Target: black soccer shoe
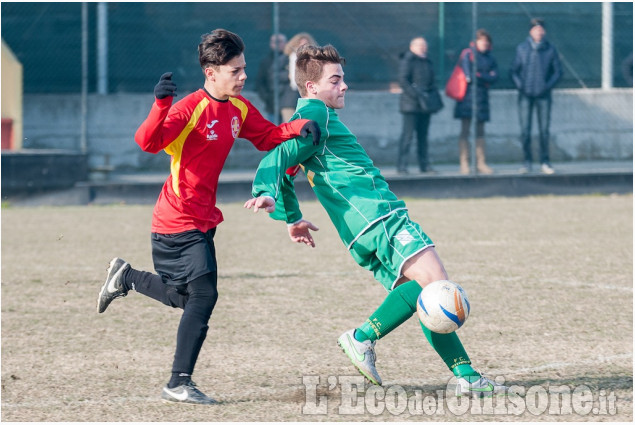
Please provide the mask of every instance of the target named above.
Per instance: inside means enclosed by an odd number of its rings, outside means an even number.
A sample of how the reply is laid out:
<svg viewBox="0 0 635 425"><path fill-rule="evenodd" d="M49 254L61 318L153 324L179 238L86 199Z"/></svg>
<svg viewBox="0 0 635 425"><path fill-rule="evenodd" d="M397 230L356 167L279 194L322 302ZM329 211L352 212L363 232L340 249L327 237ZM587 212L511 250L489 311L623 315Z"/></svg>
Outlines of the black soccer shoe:
<svg viewBox="0 0 635 425"><path fill-rule="evenodd" d="M174 388L164 387L161 395L162 401L172 403L184 403L200 405L213 405L219 402L207 396L196 388L196 384L191 379L183 384Z"/></svg>
<svg viewBox="0 0 635 425"><path fill-rule="evenodd" d="M126 296L129 291L123 286L122 278L123 272L131 265L116 256L110 263L107 273L107 278L100 291L97 302L98 313L103 313L114 299Z"/></svg>

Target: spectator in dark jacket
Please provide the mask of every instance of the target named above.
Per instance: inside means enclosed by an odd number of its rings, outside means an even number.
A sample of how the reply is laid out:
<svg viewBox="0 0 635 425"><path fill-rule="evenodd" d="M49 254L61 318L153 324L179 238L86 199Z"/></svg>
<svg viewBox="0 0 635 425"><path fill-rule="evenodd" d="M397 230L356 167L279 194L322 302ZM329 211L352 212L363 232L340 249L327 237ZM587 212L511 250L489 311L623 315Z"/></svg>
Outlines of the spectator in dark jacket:
<svg viewBox="0 0 635 425"><path fill-rule="evenodd" d="M469 48L464 50L461 54L459 63L465 74L468 85L465 97L456 103L454 111L454 117L461 120L461 131L459 141L460 173L469 174L469 149L468 140L473 112L474 87L472 83L477 81L476 106L476 117L477 121L476 138L476 163L478 172L484 174L492 174L492 169L486 164L485 153L485 139L484 128L485 122L490 121L489 92L489 86L498 79L498 70L497 63L491 52L491 36L485 29L479 29L476 33L476 38ZM472 78L473 73L474 57L476 57L476 79Z"/></svg>
<svg viewBox="0 0 635 425"><path fill-rule="evenodd" d="M270 38L270 51L266 57L261 61L256 78L256 90L260 99L264 102L265 117L269 120L277 124L281 123L281 118L279 110L274 113L275 93L274 72L278 72L278 87L279 93L283 93L285 86L289 86L288 71L284 61L286 57L283 52L287 39L284 34L272 34ZM274 58L278 56L278 65L277 70L274 70Z"/></svg>
<svg viewBox="0 0 635 425"><path fill-rule="evenodd" d="M546 174L554 173L549 157L549 131L552 100L551 91L562 76L562 70L558 53L555 47L545 39L546 30L542 19L535 18L530 21L529 37L517 46L515 58L510 69L510 75L519 92L518 101L521 132L521 138L524 154L524 164L520 171L525 173L532 170L531 134L532 114L535 107L537 112L540 140L540 153L541 171Z"/></svg>
<svg viewBox="0 0 635 425"><path fill-rule="evenodd" d="M435 78L432 63L427 57L427 41L422 37L417 37L411 40L409 49L401 59L399 69L399 82L402 92L400 99L400 111L403 116L403 127L399 145L397 164L397 171L401 174L407 174L407 164L413 133L416 132L418 145L418 164L421 172L432 172L428 157L428 131L431 114L423 111L420 105L419 98L421 92L435 87Z"/></svg>

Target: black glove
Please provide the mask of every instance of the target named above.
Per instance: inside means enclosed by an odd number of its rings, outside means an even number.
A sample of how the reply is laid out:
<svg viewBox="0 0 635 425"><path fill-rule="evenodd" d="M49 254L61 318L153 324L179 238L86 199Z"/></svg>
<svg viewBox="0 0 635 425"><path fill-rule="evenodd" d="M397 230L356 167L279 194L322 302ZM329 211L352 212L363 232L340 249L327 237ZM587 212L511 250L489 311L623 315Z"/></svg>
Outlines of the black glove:
<svg viewBox="0 0 635 425"><path fill-rule="evenodd" d="M163 99L167 97L172 97L176 96L176 84L172 80L173 72L168 72L163 74L154 89L154 94L157 99Z"/></svg>
<svg viewBox="0 0 635 425"><path fill-rule="evenodd" d="M321 131L316 121L311 120L306 123L300 130L300 136L304 137L308 137L311 133L313 141L313 145L316 146L320 143Z"/></svg>

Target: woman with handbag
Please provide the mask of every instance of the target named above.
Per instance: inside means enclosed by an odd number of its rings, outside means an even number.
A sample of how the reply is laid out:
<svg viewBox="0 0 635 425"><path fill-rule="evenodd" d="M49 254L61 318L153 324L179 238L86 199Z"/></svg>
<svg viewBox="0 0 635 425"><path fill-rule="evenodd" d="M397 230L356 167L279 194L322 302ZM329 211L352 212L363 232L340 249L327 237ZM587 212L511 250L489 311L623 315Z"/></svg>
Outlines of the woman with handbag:
<svg viewBox="0 0 635 425"><path fill-rule="evenodd" d="M430 166L428 156L428 131L431 114L438 112L443 106L435 81L432 63L427 56L427 41L422 37L416 37L411 40L409 49L401 58L399 69L399 84L402 90L400 98L400 111L403 117L403 128L399 143L397 163L397 172L401 174L407 174L407 166L410 148L413 135L416 131L417 136L418 156L418 164L421 172L433 172Z"/></svg>
<svg viewBox="0 0 635 425"><path fill-rule="evenodd" d="M469 147L468 140L473 112L473 83L475 79L472 77L473 71L474 57L476 57L476 80L477 84L476 103L476 116L477 120L476 137L476 159L477 171L482 174L492 174L492 169L486 164L485 153L485 139L484 128L485 124L490 118L489 95L489 86L498 79L498 70L497 63L491 52L491 46L492 42L490 34L485 29L479 29L476 33L476 40L470 44L470 48L464 49L457 65L464 73L467 86L463 99L457 99L454 111L454 117L461 120L461 129L459 141L460 173L469 174Z"/></svg>

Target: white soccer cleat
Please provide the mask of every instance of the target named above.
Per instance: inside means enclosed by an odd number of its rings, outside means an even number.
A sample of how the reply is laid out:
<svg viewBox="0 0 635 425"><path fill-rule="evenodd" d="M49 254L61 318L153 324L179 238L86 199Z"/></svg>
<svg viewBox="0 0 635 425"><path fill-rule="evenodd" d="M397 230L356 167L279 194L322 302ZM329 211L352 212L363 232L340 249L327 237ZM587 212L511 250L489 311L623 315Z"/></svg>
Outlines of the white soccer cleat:
<svg viewBox="0 0 635 425"><path fill-rule="evenodd" d="M178 403L205 405L211 405L218 404L218 401L207 396L198 389L193 381L189 380L187 382L175 388L168 388L167 386L163 388L161 396L163 402Z"/></svg>
<svg viewBox="0 0 635 425"><path fill-rule="evenodd" d="M362 342L357 341L354 336L355 329L352 329L341 335L338 339L338 344L349 358L360 373L372 383L376 385L381 385L382 381L376 370L375 366L376 356L374 347L376 343L369 340Z"/></svg>
<svg viewBox="0 0 635 425"><path fill-rule="evenodd" d="M457 378L456 393L456 397L466 396L479 397L491 397L494 395L505 394L508 389L505 385L500 385L489 379L481 375L479 379L475 382L471 383L466 379L462 377Z"/></svg>

